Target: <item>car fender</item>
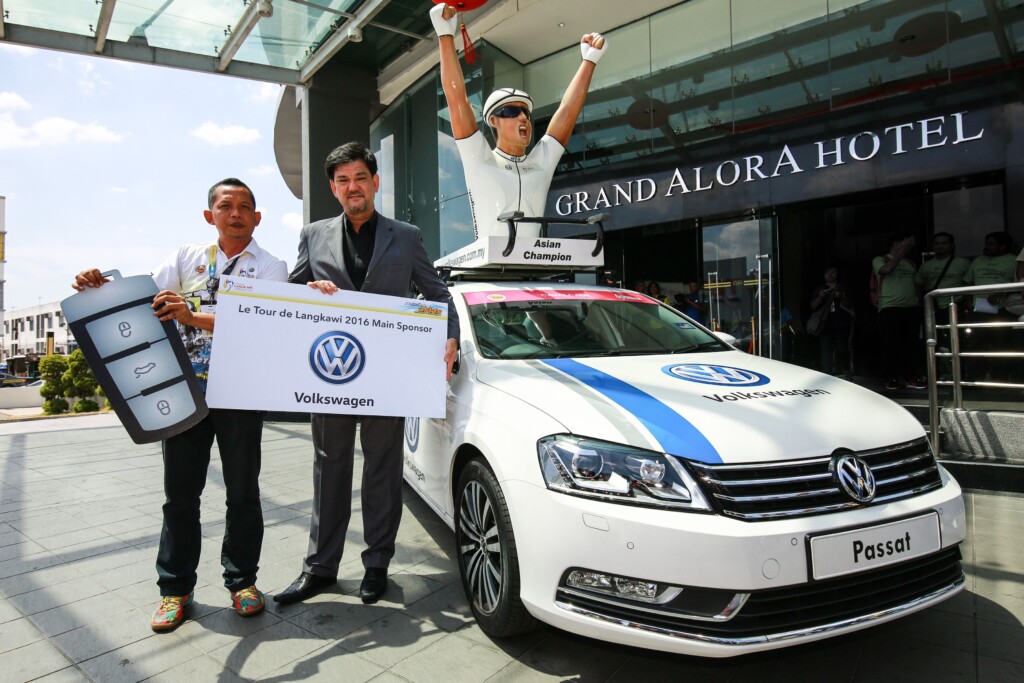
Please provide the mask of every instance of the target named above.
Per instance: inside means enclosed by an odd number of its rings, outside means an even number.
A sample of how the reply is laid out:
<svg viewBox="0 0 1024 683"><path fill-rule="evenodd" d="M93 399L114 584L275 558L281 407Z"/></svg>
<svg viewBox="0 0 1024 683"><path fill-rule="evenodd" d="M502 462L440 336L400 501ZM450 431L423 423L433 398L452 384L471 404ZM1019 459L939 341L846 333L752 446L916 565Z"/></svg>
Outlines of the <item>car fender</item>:
<svg viewBox="0 0 1024 683"><path fill-rule="evenodd" d="M452 434L453 454L470 445L481 454L491 468L500 484L508 480L522 480L534 485L541 485L541 474L537 451L537 442L542 436L567 431L564 425L525 400L493 387L477 383L470 404L461 407L471 416L465 421L455 420ZM454 501L454 490L465 460L453 456L451 464L449 501Z"/></svg>

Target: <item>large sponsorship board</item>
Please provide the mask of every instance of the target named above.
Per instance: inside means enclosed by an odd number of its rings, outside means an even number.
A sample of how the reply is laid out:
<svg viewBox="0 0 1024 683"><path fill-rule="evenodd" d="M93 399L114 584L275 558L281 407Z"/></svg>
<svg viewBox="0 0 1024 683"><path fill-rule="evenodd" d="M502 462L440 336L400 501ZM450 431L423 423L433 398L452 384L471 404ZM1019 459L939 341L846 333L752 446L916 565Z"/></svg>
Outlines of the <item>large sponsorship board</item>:
<svg viewBox="0 0 1024 683"><path fill-rule="evenodd" d="M277 411L396 416L444 417L446 391L444 353L447 330L447 304L343 290L329 296L307 286L243 278L224 277L221 282L206 401L209 407Z"/></svg>

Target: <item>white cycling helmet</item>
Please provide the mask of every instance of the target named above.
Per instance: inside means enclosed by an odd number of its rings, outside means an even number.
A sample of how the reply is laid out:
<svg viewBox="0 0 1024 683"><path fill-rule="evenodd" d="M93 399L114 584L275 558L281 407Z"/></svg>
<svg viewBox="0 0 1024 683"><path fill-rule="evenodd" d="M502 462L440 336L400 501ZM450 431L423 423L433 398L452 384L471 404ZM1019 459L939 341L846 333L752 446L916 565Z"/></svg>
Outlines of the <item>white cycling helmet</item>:
<svg viewBox="0 0 1024 683"><path fill-rule="evenodd" d="M484 106L484 121L489 125L490 118L494 111L504 105L513 102L521 102L526 105L527 110L532 114L533 102L531 97L525 91L514 88L499 88L492 93L487 99Z"/></svg>

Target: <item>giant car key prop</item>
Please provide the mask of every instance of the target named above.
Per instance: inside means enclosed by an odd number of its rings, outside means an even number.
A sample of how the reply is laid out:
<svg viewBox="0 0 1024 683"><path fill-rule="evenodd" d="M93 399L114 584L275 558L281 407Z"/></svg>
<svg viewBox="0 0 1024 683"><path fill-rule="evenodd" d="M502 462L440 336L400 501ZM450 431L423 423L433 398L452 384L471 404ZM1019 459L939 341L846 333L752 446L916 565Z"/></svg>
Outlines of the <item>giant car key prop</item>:
<svg viewBox="0 0 1024 683"><path fill-rule="evenodd" d="M151 306L159 288L150 276L122 277L115 269L102 274L113 279L99 288L88 288L63 300L61 307L68 324L111 405L131 438L137 443L148 443L168 438L193 426L206 416L208 409L191 364L173 321L160 322Z"/></svg>

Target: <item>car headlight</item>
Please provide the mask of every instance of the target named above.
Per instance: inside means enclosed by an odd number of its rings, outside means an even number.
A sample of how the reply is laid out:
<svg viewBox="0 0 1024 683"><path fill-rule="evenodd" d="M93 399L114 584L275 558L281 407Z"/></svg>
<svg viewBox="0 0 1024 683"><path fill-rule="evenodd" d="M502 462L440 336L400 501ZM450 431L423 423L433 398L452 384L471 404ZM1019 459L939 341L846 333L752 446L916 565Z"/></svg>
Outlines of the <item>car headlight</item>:
<svg viewBox="0 0 1024 683"><path fill-rule="evenodd" d="M679 460L672 456L622 445L564 434L543 437L538 442L538 453L543 475L548 488L564 493L616 502L695 511L711 511L710 507L698 484Z"/></svg>

